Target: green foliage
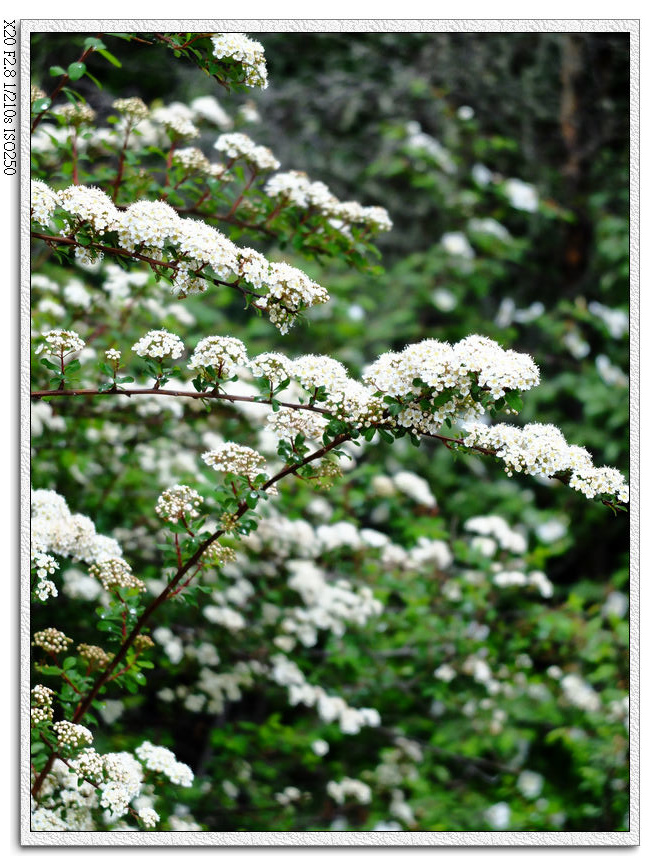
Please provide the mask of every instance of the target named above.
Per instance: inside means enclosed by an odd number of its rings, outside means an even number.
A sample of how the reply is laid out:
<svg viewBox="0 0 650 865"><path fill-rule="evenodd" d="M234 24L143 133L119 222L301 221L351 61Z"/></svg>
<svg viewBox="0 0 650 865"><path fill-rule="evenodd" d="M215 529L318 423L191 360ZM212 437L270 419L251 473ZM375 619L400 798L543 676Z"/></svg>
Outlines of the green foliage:
<svg viewBox="0 0 650 865"><path fill-rule="evenodd" d="M60 554L59 595L33 605L33 631L59 626L75 643L64 657L34 649L34 681L56 689L56 716L69 719L103 673L75 652L80 643L103 646L115 656L146 608L168 592L143 629L156 643L146 652L131 644L98 689L84 718L100 752L132 751L145 739L169 748L196 773L192 788L159 787L162 829L187 807L201 829L212 831L371 829L384 824L415 831L480 831L494 828L489 809L506 802L512 831L625 831L628 807L628 734L625 726L629 635L624 604L628 574L628 520L554 482L506 478L496 463L458 444L462 429L433 441L388 423L410 404L435 411L460 394L456 387L435 391L418 378L404 397L383 396L385 422L364 428L326 409L320 439L301 433L264 442L263 420L297 398L316 408L328 395L323 386L295 397L291 380L251 379L136 357L129 349L148 329L166 328L192 348L203 335L226 334L242 339L249 352L314 353L339 358L356 376L375 355L427 337L453 342L475 331L537 358L543 384L524 396L512 389L497 401L474 381L472 395L494 418L512 410L522 422L561 423L568 441L586 445L597 462L628 468L627 342L621 319L627 300L626 154L614 139L600 152L579 196L564 191L557 140L532 160L510 115L493 116L493 83L475 91L475 115L465 120L456 110L466 91L431 81L427 40L411 34L307 37L320 50L295 52L291 34L263 39L278 86L256 99L266 120L259 139L277 141L287 165L334 183L363 202L386 204L396 226L386 239L353 224L344 231L321 212L269 197L254 167L242 159L231 166L230 183L198 173L175 161L172 137L155 143L111 114L113 101L141 80L143 98L172 100L154 70L181 67L185 79L170 78L180 96L220 84L231 115L244 88L241 63L215 62L207 34L76 35L70 44L42 36L35 42L37 84L67 75L83 100L98 99L104 136L90 128L82 147L67 126L51 127L32 154L33 176L61 190L74 182L103 188L121 208L138 199L163 200L180 212L220 229L234 242L301 268L330 292L330 303L310 309L283 340L265 318L254 314L255 288L202 268L209 292L178 298L171 295L173 249L139 250L136 257L105 252L103 260L81 266L67 248L33 240L33 330L74 329L86 340L85 354L62 365L33 356L33 389L96 389L93 398L55 397L35 403L32 487L56 490L101 533L115 537L145 589L102 590L83 562ZM223 439L265 451L269 464L254 476L205 468L199 456ZM201 518L163 522L153 507L163 488L185 483L202 495ZM98 233L59 208L52 224L93 255L118 243L115 232ZM594 238L578 281L563 277L565 237L586 218ZM328 704L334 698L378 712L381 720L350 733ZM32 730L34 769L41 771L56 743L47 723ZM371 787L371 800L337 799L328 783L353 778ZM538 198L532 210L514 205L507 180L522 176ZM548 70L561 42L542 35L536 43ZM381 604L356 619L339 611L361 598ZM339 591L338 615L318 619L318 602ZM134 389L177 389L201 398L127 394ZM323 577L312 600L296 576L306 571ZM283 679L276 657L295 664L305 681ZM31 114L52 122L50 99L36 99ZM219 549L176 578L213 538ZM357 85L362 78L372 105L385 107L369 118ZM499 531L471 528L476 518L500 517ZM216 130L205 124L197 144L209 153ZM526 772L542 779L536 795L526 793ZM488 165L493 179L482 184L472 166ZM119 364L102 360L113 346L124 352ZM529 85L539 101L542 86L536 74ZM318 462L305 460L323 446L330 449ZM83 79L100 75L101 95ZM336 152L313 144L337 138ZM274 493L268 481L287 468Z"/></svg>

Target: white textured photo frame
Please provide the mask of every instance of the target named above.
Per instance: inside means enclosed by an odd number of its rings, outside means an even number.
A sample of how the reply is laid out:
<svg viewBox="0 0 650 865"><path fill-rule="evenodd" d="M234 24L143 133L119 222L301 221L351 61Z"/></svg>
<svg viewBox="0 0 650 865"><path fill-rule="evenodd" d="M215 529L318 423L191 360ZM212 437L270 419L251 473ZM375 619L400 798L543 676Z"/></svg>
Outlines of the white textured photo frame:
<svg viewBox="0 0 650 865"><path fill-rule="evenodd" d="M639 558L640 551L639 496L640 386L639 351L639 22L635 20L598 19L558 20L523 19L519 20L376 20L240 20L24 20L20 22L21 103L21 415L21 638L21 844L26 846L191 847L291 846L376 847L589 846L629 846L639 844ZM25 203L29 196L29 118L30 36L32 32L139 31L162 29L170 30L258 32L446 32L523 32L602 31L630 33L631 103L631 229L630 240L631 272L631 317L630 321L631 359L631 440L632 460L630 510L631 545L630 624L631 628L630 771L630 827L628 832L334 832L264 832L220 833L209 832L85 833L34 832L30 831L29 782L29 467L29 210Z"/></svg>

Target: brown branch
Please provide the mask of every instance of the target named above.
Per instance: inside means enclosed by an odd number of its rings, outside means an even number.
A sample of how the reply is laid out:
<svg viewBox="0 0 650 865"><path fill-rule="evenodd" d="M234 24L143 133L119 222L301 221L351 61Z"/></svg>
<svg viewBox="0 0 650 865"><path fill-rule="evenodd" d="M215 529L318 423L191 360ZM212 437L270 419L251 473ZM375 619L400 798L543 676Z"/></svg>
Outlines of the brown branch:
<svg viewBox="0 0 650 865"><path fill-rule="evenodd" d="M100 391L96 389L39 390L30 392L31 399L39 399L53 397L76 396L107 396L121 393L128 396L141 395L148 395L171 396L198 399L215 399L233 403L238 402L244 402L263 405L271 405L275 402L282 407L297 410L311 411L322 414L331 414L328 410L312 404L299 404L281 401L273 398L266 398L219 393L212 391L201 392L161 389L163 388L121 388L107 391ZM441 441L446 444L459 445L490 456L494 456L496 452L492 449L476 445L467 445L464 440L433 433L422 432L420 435Z"/></svg>
<svg viewBox="0 0 650 865"><path fill-rule="evenodd" d="M179 262L160 260L132 251L116 247L107 246L93 241L86 248L92 248L114 256L134 259L149 264L153 269L161 267L169 269L175 272L179 270ZM75 248L84 246L72 237L66 237L55 235L49 235L38 232L32 231L30 236L44 241L49 245L59 245L70 246ZM249 295L261 299L262 295L235 282L231 283L208 275L202 275L203 279L215 285L221 285L236 289L240 294ZM294 310L288 311L295 315ZM282 304L278 305L286 309Z"/></svg>
<svg viewBox="0 0 650 865"><path fill-rule="evenodd" d="M192 391L186 391L150 388L135 388L129 389L121 388L107 391L100 391L96 389L52 390L31 391L30 396L35 399L64 396L106 396L121 393L128 396L139 395L151 395L183 397L197 399L213 399L231 402L240 402L255 403L263 405L270 405L274 402L283 407L298 410L306 410L324 414L329 413L326 409L310 405L285 402L276 399L218 393L211 391L202 392Z"/></svg>

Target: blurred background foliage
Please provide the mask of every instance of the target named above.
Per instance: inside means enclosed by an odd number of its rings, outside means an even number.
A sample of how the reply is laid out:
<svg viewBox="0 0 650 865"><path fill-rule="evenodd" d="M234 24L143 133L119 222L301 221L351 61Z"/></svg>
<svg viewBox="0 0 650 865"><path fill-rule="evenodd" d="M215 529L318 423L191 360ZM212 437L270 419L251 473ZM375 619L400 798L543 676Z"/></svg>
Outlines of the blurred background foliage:
<svg viewBox="0 0 650 865"><path fill-rule="evenodd" d="M105 118L116 95L170 102L212 93L232 116L249 102L247 135L272 149L285 170L296 169L328 184L335 196L387 207L395 228L378 239L382 270L359 273L251 238L241 239L273 258L285 257L327 288L333 300L282 339L281 351L331 354L356 374L379 353L428 337L452 341L479 332L538 360L542 385L527 395L519 422L558 423L569 442L587 446L596 462L629 471L628 349L629 47L627 34L315 33L262 33L271 84L267 91L235 98L158 48L123 42L110 48L123 62L120 70L92 57L87 68L104 83L100 92L85 78L76 87ZM512 811L510 829L625 830L627 802L625 729L597 714L557 708L555 702L513 696L504 730L489 736L463 708L469 697L432 677L442 643L454 643L460 655L470 652L466 626L477 618L490 626L490 651L506 665L524 651L539 675L551 664L579 669L602 695L620 696L627 688L627 628L603 607L611 592L627 593L629 522L558 484L505 476L499 467L477 457L458 458L434 441L415 449L404 442L368 447L328 494L330 518L382 529L398 543L413 545L420 536L449 540L460 567L487 568L464 539L462 525L476 515L499 514L528 537L527 565L543 569L556 587L551 604L491 595L476 586L456 605L420 577L409 582L350 552L328 563L338 575L368 582L386 605L384 632L352 631L302 654L301 666L310 681L348 682L348 700L379 707L385 727L401 726L407 736L428 744L425 767L409 787L418 829L487 829L483 815L489 802L507 801ZM231 778L242 761L253 765L256 783L243 782L237 808L227 796L203 809L200 794L184 794L192 812L209 830L270 828L264 804L281 783L316 791L322 769L306 745L317 723L310 713L261 690L248 693L217 721L161 705L154 694L178 668L164 660L141 696L126 698L129 710L111 731L127 747L145 728L215 779ZM132 458L139 447L173 436L174 419L164 412L133 428L116 470L102 472L104 440L88 450L89 430L107 421L123 425L125 407L70 406L75 422L38 440L31 482L65 494L71 508L91 515L104 534L121 527L147 532L160 482ZM196 322L184 328L174 317L161 322L184 337L223 332L242 339L252 354L278 348L277 334L267 322L244 313L237 300L225 292L184 301ZM377 731L346 738L329 729L328 776L361 777L377 765ZM345 826L315 794L302 817L284 811L272 817L275 828L369 828L378 818L360 806L344 812ZM406 468L426 479L437 504L419 507L402 495L383 506L372 492L373 476ZM74 60L83 35L36 34L32 43L32 82L48 89L48 66ZM517 794L514 780L524 764L546 778L544 810ZM296 520L308 513L312 492L294 484L282 499L283 512ZM228 439L245 421L225 409L206 420ZM134 335L161 324L142 307L128 321ZM124 543L127 554L155 572L147 547ZM45 271L55 280L69 278L49 261ZM446 714L432 718L429 706L446 702ZM173 481L193 483L178 463ZM200 143L208 153L215 137L206 134ZM260 116L252 125L251 104Z"/></svg>

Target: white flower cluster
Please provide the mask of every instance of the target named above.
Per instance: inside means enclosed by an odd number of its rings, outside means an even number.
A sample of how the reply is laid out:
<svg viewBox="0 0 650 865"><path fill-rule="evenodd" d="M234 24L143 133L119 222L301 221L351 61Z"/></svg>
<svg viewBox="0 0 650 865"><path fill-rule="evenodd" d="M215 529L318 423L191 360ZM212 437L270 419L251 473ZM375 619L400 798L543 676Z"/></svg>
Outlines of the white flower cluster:
<svg viewBox="0 0 650 865"><path fill-rule="evenodd" d="M484 813L484 818L493 830L507 830L510 824L511 812L510 806L505 802L498 802L488 808Z"/></svg>
<svg viewBox="0 0 650 865"><path fill-rule="evenodd" d="M45 351L50 354L62 357L68 354L82 350L85 345L84 340L80 338L79 334L72 330L68 330L56 329L43 334L44 339L44 343L37 347L36 353L39 354Z"/></svg>
<svg viewBox="0 0 650 865"><path fill-rule="evenodd" d="M468 221L468 227L469 231L479 234L490 235L504 242L512 241L512 236L508 230L503 224L492 218L485 218L481 219L473 218Z"/></svg>
<svg viewBox="0 0 650 865"><path fill-rule="evenodd" d="M435 508L437 504L436 498L433 494L427 481L413 472L401 470L393 475L392 480L387 477L390 486L407 496L417 503L430 508ZM375 478L373 484L377 490L377 478ZM383 494L394 495L394 489L393 491Z"/></svg>
<svg viewBox="0 0 650 865"><path fill-rule="evenodd" d="M619 339L629 331L629 313L619 309L608 307L596 301L591 301L588 306L589 311L604 322L611 336L616 339Z"/></svg>
<svg viewBox="0 0 650 865"><path fill-rule="evenodd" d="M172 157L173 164L179 165L191 172L195 172L219 179L226 173L226 167L220 163L210 163L202 151L194 147L189 147L175 150Z"/></svg>
<svg viewBox="0 0 650 865"><path fill-rule="evenodd" d="M381 722L379 714L374 708L365 708L356 709L348 705L342 697L329 695L322 687L309 684L299 668L283 654L278 654L271 657L272 669L270 675L273 681L288 688L289 700L290 705L316 706L321 720L326 723L338 722L342 732L351 735L358 733L364 726L377 727Z"/></svg>
<svg viewBox="0 0 650 865"><path fill-rule="evenodd" d="M269 178L264 188L267 195L273 198L281 198L291 203L303 208L307 208L309 201L309 190L311 183L306 173L301 171L291 170L290 171L276 174Z"/></svg>
<svg viewBox="0 0 650 865"><path fill-rule="evenodd" d="M344 777L340 782L330 781L327 785L326 789L329 796L341 806L347 797L356 799L360 804L370 804L372 797L372 792L370 787L361 780Z"/></svg>
<svg viewBox="0 0 650 865"><path fill-rule="evenodd" d="M132 351L142 357L146 357L161 360L165 358L177 359L181 356L184 350L184 346L182 340L176 335L165 330L152 330L146 334L132 346Z"/></svg>
<svg viewBox="0 0 650 865"><path fill-rule="evenodd" d="M314 355L308 354L291 361L291 374L307 392L322 387L330 394L341 392L349 381L347 371L343 365L338 361L325 355Z"/></svg>
<svg viewBox="0 0 650 865"><path fill-rule="evenodd" d="M106 781L100 785L102 789L100 804L102 808L106 809L107 818L111 821L118 819L128 812L129 804L141 791L143 776L142 768L133 755L127 752L108 753L101 758L103 771Z"/></svg>
<svg viewBox="0 0 650 865"><path fill-rule="evenodd" d="M221 106L214 96L207 95L193 99L190 106L197 118L204 119L221 128L231 128L233 124L232 120L226 112Z"/></svg>
<svg viewBox="0 0 650 865"><path fill-rule="evenodd" d="M414 120L406 124L406 147L411 150L425 154L433 158L438 165L445 173L450 174L456 173L457 169L451 154L439 141L428 134L423 132L419 123Z"/></svg>
<svg viewBox="0 0 650 865"><path fill-rule="evenodd" d="M524 587L529 586L537 589L540 595L545 598L551 598L554 592L553 585L546 575L541 571L533 571L528 575L516 570L499 570L493 578L493 584L501 588L516 587Z"/></svg>
<svg viewBox="0 0 650 865"><path fill-rule="evenodd" d="M139 200L129 205L125 211L117 213L113 228L117 231L120 246L127 250L132 251L141 246L147 251L161 250L167 241L174 242L181 230L182 221L173 208L163 201L152 201Z"/></svg>
<svg viewBox="0 0 650 865"><path fill-rule="evenodd" d="M155 108L151 113L151 117L154 122L164 126L167 132L172 139L192 139L199 136L199 131L193 122L194 114L189 107L181 103L175 102L168 105Z"/></svg>
<svg viewBox="0 0 650 865"><path fill-rule="evenodd" d="M269 197L278 198L302 208L311 208L333 220L346 224L363 224L375 231L389 231L393 226L387 211L382 207L374 206L365 207L355 201L341 202L333 195L325 184L319 181L312 182L304 172L292 170L272 176L265 185L265 192Z"/></svg>
<svg viewBox="0 0 650 865"><path fill-rule="evenodd" d="M33 640L32 645L38 646L48 652L56 654L66 651L73 642L73 640L57 629L51 627L38 632L33 635Z"/></svg>
<svg viewBox="0 0 650 865"><path fill-rule="evenodd" d="M240 631L246 626L246 621L242 615L237 611L225 606L208 605L203 607L203 614L208 621L223 627L232 632Z"/></svg>
<svg viewBox="0 0 650 865"><path fill-rule="evenodd" d="M519 775L517 782L517 787L524 797L530 799L536 799L540 796L544 783L544 777L538 773L528 770L524 770Z"/></svg>
<svg viewBox="0 0 650 865"><path fill-rule="evenodd" d="M208 699L205 705L205 711L216 714L221 714L224 710L227 701L238 701L242 699L243 695L242 689L253 685L255 674L259 675L266 672L266 668L255 659L248 662L238 661L230 672L218 673L205 667L201 668L200 675L196 686L204 693L197 696L205 698L199 707L203 707L206 694ZM187 702L196 695L187 696L185 691L177 690L178 695L186 698L185 706L191 710L195 705L194 700L191 705Z"/></svg>
<svg viewBox="0 0 650 865"><path fill-rule="evenodd" d="M221 33L212 36L213 50L214 56L219 59L231 59L241 63L244 71L243 83L250 87L258 87L265 89L268 85L268 79L264 49L261 43L248 37L241 33Z"/></svg>
<svg viewBox="0 0 650 865"><path fill-rule="evenodd" d="M196 347L188 364L189 370L197 370L207 379L217 378L217 380L231 378L235 373L235 368L239 365L245 365L247 361L247 355L245 346L240 340L233 337L215 336L209 336L202 339ZM216 375L210 376L207 372L206 367L212 367Z"/></svg>
<svg viewBox="0 0 650 865"><path fill-rule="evenodd" d="M325 303L329 300L328 291L308 277L305 273L285 262L270 263L268 282L268 293L257 301L257 306L267 311L271 322L276 325L282 334L286 334L295 320L296 314L303 308Z"/></svg>
<svg viewBox="0 0 650 865"><path fill-rule="evenodd" d="M33 552L52 553L81 560L90 563L100 561L105 558L119 557L122 553L120 546L113 539L97 534L95 527L90 519L80 514L71 514L64 498L51 490L34 490L32 494L32 517L31 524Z"/></svg>
<svg viewBox="0 0 650 865"><path fill-rule="evenodd" d="M200 513L198 509L204 500L198 492L188 486L177 484L165 490L159 497L155 509L158 516L166 522L175 522L185 519L191 520L199 517Z"/></svg>
<svg viewBox="0 0 650 865"><path fill-rule="evenodd" d="M31 187L30 206L32 218L42 226L47 227L55 210L59 205L59 195L46 184L38 180L31 180Z"/></svg>
<svg viewBox="0 0 650 865"><path fill-rule="evenodd" d="M145 807L138 810L138 818L141 820L145 828L152 828L156 826L160 819L159 814L153 809L149 807Z"/></svg>
<svg viewBox="0 0 650 865"><path fill-rule="evenodd" d="M292 786L284 787L284 790L276 792L274 795L274 799L280 804L284 806L290 805L291 803L300 799L302 795L301 791L297 788Z"/></svg>
<svg viewBox="0 0 650 865"><path fill-rule="evenodd" d="M466 236L461 232L449 232L442 235L440 243L445 252L450 255L469 260L475 258L475 253Z"/></svg>
<svg viewBox="0 0 650 865"><path fill-rule="evenodd" d="M385 353L366 369L363 378L366 384L394 398L402 398L411 392L421 399L433 399L447 389L455 390L442 405L423 408L415 400L395 417L399 424L415 431L435 433L446 418L468 417L475 418L482 414L484 408L470 395L473 384L487 392L495 399L503 397L508 390L529 390L539 383L539 371L531 356L509 350L505 351L494 341L478 335L471 335L454 345L431 339L407 346L401 353ZM424 382L424 386L412 384L415 379Z"/></svg>
<svg viewBox="0 0 650 865"><path fill-rule="evenodd" d="M53 729L57 737L57 743L59 748L70 748L74 749L92 744L93 738L92 733L85 726L65 721L60 721L53 724Z"/></svg>
<svg viewBox="0 0 650 865"><path fill-rule="evenodd" d="M52 810L38 806L32 813L30 823L31 830L37 832L44 831L65 831L69 829L69 824Z"/></svg>
<svg viewBox="0 0 650 865"><path fill-rule="evenodd" d="M497 515L474 516L467 520L464 525L465 530L486 537L494 538L501 549L510 551L517 554L525 554L527 547L526 540L522 534L513 530L503 518Z"/></svg>
<svg viewBox="0 0 650 865"><path fill-rule="evenodd" d="M333 583L328 583L325 573L309 559L298 559L287 562L287 568L291 575L287 582L287 586L299 594L305 606L292 609L280 624L282 629L286 634L294 635L304 645L308 647L314 646L317 641L317 629L328 630L340 637L345 633L346 625L350 623L361 626L365 625L370 617L379 615L384 607L373 596L372 590L368 586L361 587L356 593L347 580L340 579Z"/></svg>
<svg viewBox="0 0 650 865"><path fill-rule="evenodd" d="M137 756L147 769L163 773L174 784L185 787L191 787L194 777L193 772L186 764L179 762L170 750L161 746L156 746L146 740L134 750Z"/></svg>
<svg viewBox="0 0 650 865"><path fill-rule="evenodd" d="M503 190L511 205L516 209L532 213L536 212L539 208L539 196L535 187L516 178L510 178L505 181L503 185Z"/></svg>
<svg viewBox="0 0 650 865"><path fill-rule="evenodd" d="M128 98L122 98L114 100L113 105L115 109L123 114L134 124L148 117L149 113L149 109L140 97L130 97Z"/></svg>
<svg viewBox="0 0 650 865"><path fill-rule="evenodd" d="M589 683L577 674L571 673L566 675L561 679L560 684L565 697L573 705L587 712L597 712L601 707L601 701L597 692L593 689Z"/></svg>
<svg viewBox="0 0 650 865"><path fill-rule="evenodd" d="M210 283L206 279L192 274L208 265L220 280L243 279L259 290L266 290L266 295L255 304L257 308L267 310L271 320L283 333L287 332L301 309L329 301L328 292L298 269L284 262L271 263L261 254L249 249L239 249L223 233L201 221L179 217L175 210L164 201L135 201L123 211L118 210L107 195L100 190L81 186L72 186L60 193L55 193L39 181L33 192L33 206L40 219L48 219L59 200L82 221L87 222L100 234L106 231L117 231L119 246L127 251L158 256L175 263L172 273L173 291L180 297L205 291ZM96 254L92 247L79 247L75 250L83 256ZM122 293L122 278L117 292Z"/></svg>
<svg viewBox="0 0 650 865"><path fill-rule="evenodd" d="M32 829L51 829L63 831L91 831L101 829L108 823L113 829L128 829L135 828L119 821L133 808L137 809L139 818L146 829L155 826L159 818L152 806L155 802L151 795L142 795L144 775L142 765L128 752L100 754L91 747L86 747L73 758L63 761L55 760L50 774L43 785L38 805L32 816ZM69 723L68 728L77 728L76 732L63 728L63 734L65 738L87 742L89 736L78 732L86 729ZM98 807L102 809L103 822L98 825L95 812ZM186 780L187 773L180 770L180 781Z"/></svg>
<svg viewBox="0 0 650 865"><path fill-rule="evenodd" d="M465 443L495 450L496 456L504 460L507 475L517 472L546 477L551 477L557 474L570 473L569 486L581 492L589 499L597 495L614 495L621 503L629 502L629 488L623 476L617 469L610 467L594 467L590 454L582 447L569 445L558 428L552 425L530 424L520 428L501 423L490 427L479 424L468 424Z"/></svg>
<svg viewBox="0 0 650 865"><path fill-rule="evenodd" d="M67 125L78 126L85 124L92 124L95 119L95 112L89 105L80 102L64 104L53 109L53 113Z"/></svg>
<svg viewBox="0 0 650 865"><path fill-rule="evenodd" d="M104 589L108 590L116 588L134 588L140 591L144 590L145 586L144 582L133 575L130 565L125 560L120 557L113 558L104 558L99 562L91 565L89 569L89 573L100 581Z"/></svg>
<svg viewBox="0 0 650 865"><path fill-rule="evenodd" d="M108 195L99 188L76 185L72 185L58 193L60 207L69 213L77 217L80 222L89 223L97 234L102 235L106 231L111 230L119 216L119 212Z"/></svg>
<svg viewBox="0 0 650 865"><path fill-rule="evenodd" d="M266 461L259 453L249 447L230 442L225 442L217 447L202 454L202 458L206 465L213 467L217 471L222 471L246 477L251 481L263 470Z"/></svg>
<svg viewBox="0 0 650 865"><path fill-rule="evenodd" d="M336 419L349 423L359 428L367 428L380 423L394 425L392 418L385 419L385 406L381 397L376 396L373 390L352 379L348 379L334 388L325 402L326 407L333 413Z"/></svg>
<svg viewBox="0 0 650 865"><path fill-rule="evenodd" d="M253 166L257 171L268 171L277 169L280 165L270 149L264 146L256 145L245 133L222 133L215 142L214 148L224 153L232 160L241 158Z"/></svg>
<svg viewBox="0 0 650 865"><path fill-rule="evenodd" d="M292 362L284 355L280 353L270 352L266 352L256 356L248 361L248 367L255 377L266 377L272 385L277 385L291 377L292 373Z"/></svg>
<svg viewBox="0 0 650 865"><path fill-rule="evenodd" d="M53 712L52 703L55 692L47 687L39 684L34 687L31 691L31 698L34 704L31 709L31 723L36 724L44 722L49 724L53 719Z"/></svg>
<svg viewBox="0 0 650 865"><path fill-rule="evenodd" d="M391 542L388 536L372 529L358 529L352 522L342 521L331 524L320 525L315 529L306 520L290 520L272 510L268 516L260 520L256 532L241 539L244 545L257 554L268 548L276 558L287 559L292 557L303 558L305 549L310 550L312 557L317 557L323 553L346 547L355 550L378 550L382 566L407 570L431 569L431 565L441 570L447 569L454 560L446 541L420 538L415 546L408 550Z"/></svg>
<svg viewBox="0 0 650 865"><path fill-rule="evenodd" d="M58 592L54 583L48 579L48 575L53 575L59 568L59 564L53 557L41 552L33 552L31 556L31 566L36 572L36 576L38 581L34 589L36 595L41 601L46 601L48 597L58 597Z"/></svg>
<svg viewBox="0 0 650 865"><path fill-rule="evenodd" d="M307 439L316 441L320 439L328 422L322 415L309 411L303 411L289 408L285 408L268 415L266 427L274 432L279 438L294 439L299 433Z"/></svg>

